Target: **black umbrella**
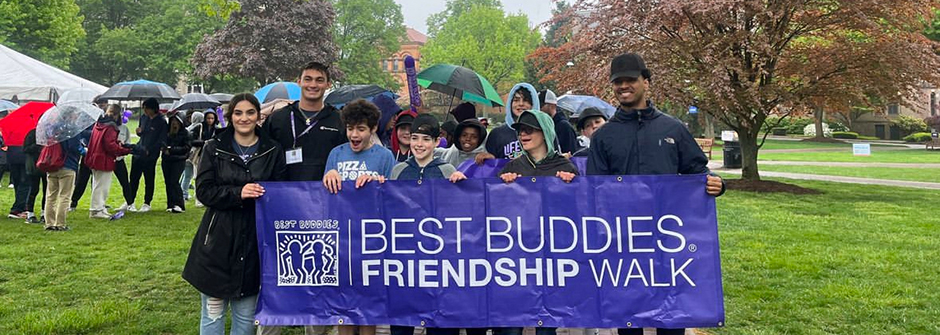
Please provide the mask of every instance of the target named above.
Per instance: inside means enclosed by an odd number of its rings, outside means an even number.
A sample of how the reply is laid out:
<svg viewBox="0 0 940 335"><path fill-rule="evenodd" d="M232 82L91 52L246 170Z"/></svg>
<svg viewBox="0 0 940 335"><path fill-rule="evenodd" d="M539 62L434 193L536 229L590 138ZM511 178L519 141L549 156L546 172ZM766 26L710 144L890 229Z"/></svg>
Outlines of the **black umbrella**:
<svg viewBox="0 0 940 335"><path fill-rule="evenodd" d="M219 101L220 103L225 104L229 102L230 102L234 95L233 94L223 93L213 93L215 94L210 94L209 96Z"/></svg>
<svg viewBox="0 0 940 335"><path fill-rule="evenodd" d="M180 100L180 95L171 87L167 84L145 80L137 80L133 81L117 83L100 96L99 99L112 100L144 100L149 98L153 98L164 101Z"/></svg>
<svg viewBox="0 0 940 335"><path fill-rule="evenodd" d="M393 100L399 98L396 94L387 89L374 85L346 85L331 92L326 98L325 102L337 108L342 108L342 106L356 99L366 99L371 101L375 97L383 94L393 99Z"/></svg>
<svg viewBox="0 0 940 335"><path fill-rule="evenodd" d="M186 110L197 109L201 110L209 108L214 108L220 105L222 103L208 95L200 93L190 93L182 96L182 98L169 110L171 111Z"/></svg>

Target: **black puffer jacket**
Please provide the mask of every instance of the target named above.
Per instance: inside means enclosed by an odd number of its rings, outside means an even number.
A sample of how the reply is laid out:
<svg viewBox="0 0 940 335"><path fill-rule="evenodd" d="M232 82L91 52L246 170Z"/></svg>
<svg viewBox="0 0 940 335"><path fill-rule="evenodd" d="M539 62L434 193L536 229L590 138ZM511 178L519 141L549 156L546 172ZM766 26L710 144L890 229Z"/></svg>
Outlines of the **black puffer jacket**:
<svg viewBox="0 0 940 335"><path fill-rule="evenodd" d="M255 224L255 200L241 200L241 191L244 185L252 182L280 180L285 174L286 169L284 152L279 145L256 128L256 133L260 136L258 149L246 163L232 151L234 131L228 127L215 138L206 142L199 166L196 183L196 196L207 208L194 238L182 276L199 291L210 296L220 298L235 298L256 295L260 288L260 264Z"/></svg>
<svg viewBox="0 0 940 335"><path fill-rule="evenodd" d="M294 135L297 134L296 145L302 149L303 162L287 165L287 180L294 181L318 181L322 180L327 159L331 150L335 147L348 141L345 132L345 127L341 121L339 111L328 103L315 117L316 124L307 134L301 135L307 127L303 114L299 109L299 100L271 114L265 122L263 127L266 134L281 145L285 151L293 149L294 143ZM291 127L291 116L293 111L293 115L295 128L293 133Z"/></svg>
<svg viewBox="0 0 940 335"><path fill-rule="evenodd" d="M163 162L169 163L182 161L187 158L192 147L191 137L186 129L180 128L175 135L167 135L166 145L163 150Z"/></svg>

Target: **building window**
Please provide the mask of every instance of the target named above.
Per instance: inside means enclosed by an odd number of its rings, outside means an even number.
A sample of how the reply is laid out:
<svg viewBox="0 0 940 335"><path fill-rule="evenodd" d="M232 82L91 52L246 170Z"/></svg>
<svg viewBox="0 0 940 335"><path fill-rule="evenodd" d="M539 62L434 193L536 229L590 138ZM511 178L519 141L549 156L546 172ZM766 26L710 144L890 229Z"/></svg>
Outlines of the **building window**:
<svg viewBox="0 0 940 335"><path fill-rule="evenodd" d="M388 60L383 60L382 63L382 68L384 71L388 71L389 69L389 65Z"/></svg>
<svg viewBox="0 0 940 335"><path fill-rule="evenodd" d="M396 59L392 61L393 63L392 69L394 73L399 71L399 61L400 60Z"/></svg>
<svg viewBox="0 0 940 335"><path fill-rule="evenodd" d="M897 104L889 104L888 107L888 115L898 115L899 113L899 105Z"/></svg>

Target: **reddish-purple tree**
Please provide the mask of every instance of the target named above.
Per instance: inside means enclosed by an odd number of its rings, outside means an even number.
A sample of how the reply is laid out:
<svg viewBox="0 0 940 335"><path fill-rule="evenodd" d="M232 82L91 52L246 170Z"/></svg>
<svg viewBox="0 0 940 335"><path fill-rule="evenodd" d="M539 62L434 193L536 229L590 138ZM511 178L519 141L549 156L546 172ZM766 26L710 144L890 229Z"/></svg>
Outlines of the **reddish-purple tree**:
<svg viewBox="0 0 940 335"><path fill-rule="evenodd" d="M654 99L687 106L694 101L701 108L739 133L743 154L743 179L760 180L756 157L763 142L760 131L771 114L786 115L813 109L818 106L855 106L866 101L872 96L900 98L901 103L912 101L917 88L924 84L940 85L940 57L934 51L937 45L921 35L932 14L931 8L940 7L938 0L721 0L580 0L562 18L569 19L570 41L558 47L543 47L529 56L542 69L543 81L556 81L560 90L579 90L611 98L607 74L610 59L623 52L637 52L644 56L651 70Z"/></svg>
<svg viewBox="0 0 940 335"><path fill-rule="evenodd" d="M292 81L299 75L299 67L310 61L317 61L331 66L337 58L337 48L333 41L332 31L335 14L330 0L242 0L239 11L232 12L227 25L221 30L206 38L197 47L192 60L196 75L204 78L214 76L230 75L252 78L261 83L283 80ZM334 65L331 70L336 78L343 74Z"/></svg>

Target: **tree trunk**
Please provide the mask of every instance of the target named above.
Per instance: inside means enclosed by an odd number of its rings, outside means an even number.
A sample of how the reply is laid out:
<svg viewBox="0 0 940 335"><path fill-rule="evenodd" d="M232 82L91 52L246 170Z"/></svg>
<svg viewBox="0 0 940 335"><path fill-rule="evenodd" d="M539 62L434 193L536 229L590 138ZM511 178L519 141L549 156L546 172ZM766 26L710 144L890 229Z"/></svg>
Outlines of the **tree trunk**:
<svg viewBox="0 0 940 335"><path fill-rule="evenodd" d="M816 107L814 111L815 124L816 134L816 138L820 139L824 137L823 126L822 126L824 114L824 110L820 107Z"/></svg>
<svg viewBox="0 0 940 335"><path fill-rule="evenodd" d="M715 133L713 120L710 114L708 113L704 113L705 119L704 121L705 125L704 134L704 138L713 139L715 138Z"/></svg>
<svg viewBox="0 0 940 335"><path fill-rule="evenodd" d="M758 170L757 158L759 149L757 145L759 131L753 131L753 133L739 133L740 144L742 152L742 179L747 180L760 180L760 176Z"/></svg>

